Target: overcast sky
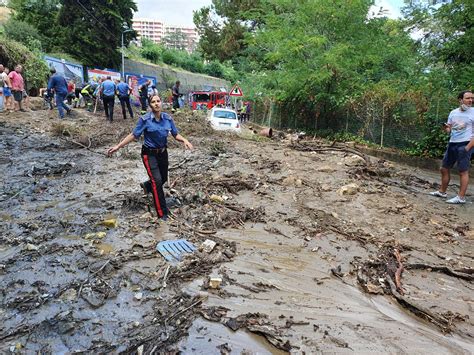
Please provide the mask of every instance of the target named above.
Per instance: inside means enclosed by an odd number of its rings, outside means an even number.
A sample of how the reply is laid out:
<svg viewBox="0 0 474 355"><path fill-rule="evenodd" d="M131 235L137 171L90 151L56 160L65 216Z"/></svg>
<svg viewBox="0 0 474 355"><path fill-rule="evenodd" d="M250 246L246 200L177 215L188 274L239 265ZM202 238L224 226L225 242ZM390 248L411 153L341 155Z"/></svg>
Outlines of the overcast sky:
<svg viewBox="0 0 474 355"><path fill-rule="evenodd" d="M135 0L137 5L138 11L134 16L136 18L148 18L162 21L167 24L194 27L193 18L193 10L197 10L212 3L212 0Z"/></svg>
<svg viewBox="0 0 474 355"><path fill-rule="evenodd" d="M134 14L136 18L148 18L162 21L167 24L193 27L193 10L197 10L212 3L212 0L135 0L138 8L138 12ZM389 13L389 17L396 17L400 15L400 8L403 4L403 0L377 0L376 3L379 6L383 6Z"/></svg>

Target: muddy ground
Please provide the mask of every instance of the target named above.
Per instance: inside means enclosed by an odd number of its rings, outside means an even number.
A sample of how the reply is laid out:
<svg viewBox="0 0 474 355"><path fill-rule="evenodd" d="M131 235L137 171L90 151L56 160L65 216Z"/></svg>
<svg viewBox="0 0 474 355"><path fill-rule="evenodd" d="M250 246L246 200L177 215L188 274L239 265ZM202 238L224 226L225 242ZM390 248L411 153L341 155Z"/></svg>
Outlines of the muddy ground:
<svg viewBox="0 0 474 355"><path fill-rule="evenodd" d="M139 156L140 142L133 143L110 159L103 153L128 133L135 122L122 120L117 110L114 123L106 123L104 117L77 110L74 117L61 121L46 111L0 115L0 162L1 166L0 225L0 352L27 353L168 353L224 354L345 352L402 353L473 353L473 295L474 185L465 206L450 206L427 194L437 187L438 174L398 165L363 155L354 146L283 134L272 140L254 135L246 128L241 137L213 132L198 113L176 113L177 125L196 147L190 152L173 143L170 147L170 177L166 191L174 205L172 218L166 222L156 221L150 196L144 195L138 184L147 178ZM187 239L199 249L178 263L169 263L154 249L160 240ZM199 248L207 238L218 243L211 252ZM209 277L221 277L220 289L209 288ZM455 183L448 192L455 194Z"/></svg>

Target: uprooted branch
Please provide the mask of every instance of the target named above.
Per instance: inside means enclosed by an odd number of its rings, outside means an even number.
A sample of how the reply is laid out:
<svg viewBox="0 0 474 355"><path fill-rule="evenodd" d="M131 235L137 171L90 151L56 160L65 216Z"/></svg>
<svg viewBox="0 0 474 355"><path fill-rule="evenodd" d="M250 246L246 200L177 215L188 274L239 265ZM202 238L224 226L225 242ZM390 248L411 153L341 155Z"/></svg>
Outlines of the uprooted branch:
<svg viewBox="0 0 474 355"><path fill-rule="evenodd" d="M302 151L323 152L333 151L351 153L359 156L363 158L366 164L370 163L369 157L363 153L355 149L343 146L325 145L320 145L314 146L309 142L295 142L290 146L294 149Z"/></svg>
<svg viewBox="0 0 474 355"><path fill-rule="evenodd" d="M404 269L401 259L401 257L400 253L398 249L395 249L394 252L398 265L397 269L395 272L395 283L397 291L402 295L404 294L401 283L401 275Z"/></svg>

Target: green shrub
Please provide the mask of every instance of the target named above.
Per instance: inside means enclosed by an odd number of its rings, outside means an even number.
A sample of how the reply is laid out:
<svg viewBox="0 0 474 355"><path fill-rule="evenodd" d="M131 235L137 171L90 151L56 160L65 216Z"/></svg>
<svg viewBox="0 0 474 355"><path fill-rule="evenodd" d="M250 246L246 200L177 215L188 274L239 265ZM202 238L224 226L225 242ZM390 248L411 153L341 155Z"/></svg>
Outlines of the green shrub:
<svg viewBox="0 0 474 355"><path fill-rule="evenodd" d="M6 66L13 70L15 66L19 64L23 66L23 76L25 79L28 89L44 87L45 86L49 71L48 67L39 50L30 51L27 47L16 41L0 37L0 61Z"/></svg>
<svg viewBox="0 0 474 355"><path fill-rule="evenodd" d="M415 141L411 142L414 146L405 150L407 154L418 156L430 157L435 158L441 158L443 155L449 140L449 135L442 130L442 125L434 120L428 122L424 137L419 141Z"/></svg>
<svg viewBox="0 0 474 355"><path fill-rule="evenodd" d="M5 23L4 28L5 34L8 39L13 40L19 42L24 45L31 50L39 49L40 50L43 48L41 43L43 39L41 35L38 34L38 30L33 26L27 22L16 20L11 18Z"/></svg>

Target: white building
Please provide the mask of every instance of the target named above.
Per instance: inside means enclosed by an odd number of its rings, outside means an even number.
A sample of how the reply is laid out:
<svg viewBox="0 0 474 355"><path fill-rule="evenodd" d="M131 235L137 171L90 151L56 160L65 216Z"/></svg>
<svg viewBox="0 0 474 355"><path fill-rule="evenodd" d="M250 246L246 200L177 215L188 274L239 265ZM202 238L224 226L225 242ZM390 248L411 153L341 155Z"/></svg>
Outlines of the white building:
<svg viewBox="0 0 474 355"><path fill-rule="evenodd" d="M185 48L189 53L193 52L197 45L199 38L196 29L188 27L167 25L163 22L157 20L142 18L133 19L133 28L138 34L137 39L138 37L139 42L141 38L147 38L156 43L162 43L164 39L171 34L176 33L182 33L181 43L176 43L171 47L180 48ZM173 38L179 37L178 35Z"/></svg>

